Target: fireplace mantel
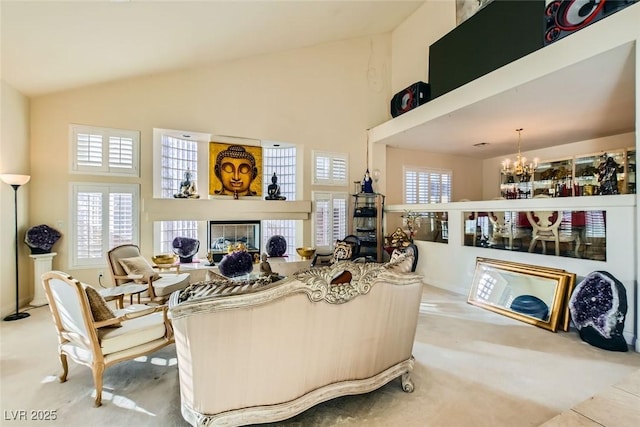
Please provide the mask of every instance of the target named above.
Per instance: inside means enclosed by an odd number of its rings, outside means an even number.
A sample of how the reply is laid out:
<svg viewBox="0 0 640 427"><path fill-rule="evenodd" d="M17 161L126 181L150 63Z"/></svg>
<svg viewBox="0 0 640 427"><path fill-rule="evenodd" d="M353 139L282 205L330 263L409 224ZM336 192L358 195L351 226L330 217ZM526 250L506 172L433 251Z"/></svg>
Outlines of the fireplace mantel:
<svg viewBox="0 0 640 427"><path fill-rule="evenodd" d="M207 198L197 199L142 199L142 211L146 221L193 220L199 221L218 220L258 220L279 219L304 220L310 219L311 209L312 204L310 200L294 201L271 201L249 198L236 200L232 199Z"/></svg>

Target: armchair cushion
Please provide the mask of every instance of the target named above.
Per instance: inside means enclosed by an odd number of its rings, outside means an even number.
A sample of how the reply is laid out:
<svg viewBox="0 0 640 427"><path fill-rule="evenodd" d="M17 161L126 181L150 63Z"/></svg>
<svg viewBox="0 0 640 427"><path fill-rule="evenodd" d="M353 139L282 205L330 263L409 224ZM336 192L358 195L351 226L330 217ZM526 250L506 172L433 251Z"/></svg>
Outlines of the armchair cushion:
<svg viewBox="0 0 640 427"><path fill-rule="evenodd" d="M168 297L175 291L184 289L189 285L190 275L189 273L181 273L177 274L171 273L163 273L158 279L154 279L153 284L153 288L156 296L161 297Z"/></svg>
<svg viewBox="0 0 640 427"><path fill-rule="evenodd" d="M107 304L103 297L92 287L88 285L84 285L85 292L87 296L90 308L95 322L98 322L113 319L116 317ZM119 322L105 327L112 328L118 328L122 326Z"/></svg>
<svg viewBox="0 0 640 427"><path fill-rule="evenodd" d="M134 282L139 283L148 283L148 278L151 277L153 281L157 280L161 277L158 273L153 270L153 268L145 258L141 256L135 256L137 257L123 258L118 261L122 266L125 271L128 275L142 275L142 278L138 278L134 279Z"/></svg>
<svg viewBox="0 0 640 427"><path fill-rule="evenodd" d="M163 338L167 334L162 311L150 314L142 316L125 321L120 325L123 327L116 329L108 329L102 328L98 330L98 334L103 356L132 348Z"/></svg>

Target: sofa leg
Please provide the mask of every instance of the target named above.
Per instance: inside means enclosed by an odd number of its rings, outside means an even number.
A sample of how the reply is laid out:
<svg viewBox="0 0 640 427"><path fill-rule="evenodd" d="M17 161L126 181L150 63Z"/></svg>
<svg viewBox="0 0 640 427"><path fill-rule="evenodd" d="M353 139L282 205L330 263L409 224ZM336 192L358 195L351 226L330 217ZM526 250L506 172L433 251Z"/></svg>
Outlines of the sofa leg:
<svg viewBox="0 0 640 427"><path fill-rule="evenodd" d="M404 392L410 393L414 391L414 384L410 377L410 372L405 372L407 373L402 374L401 378L402 388Z"/></svg>

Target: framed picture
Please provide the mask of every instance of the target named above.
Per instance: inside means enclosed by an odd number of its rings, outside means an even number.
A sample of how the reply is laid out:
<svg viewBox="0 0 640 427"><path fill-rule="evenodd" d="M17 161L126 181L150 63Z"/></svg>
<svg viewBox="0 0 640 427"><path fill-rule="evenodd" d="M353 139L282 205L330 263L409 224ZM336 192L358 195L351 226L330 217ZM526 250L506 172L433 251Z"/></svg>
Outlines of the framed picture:
<svg viewBox="0 0 640 427"><path fill-rule="evenodd" d="M216 196L231 196L237 199L242 196L262 196L262 147L258 146L230 144L214 142L210 142L209 151L209 163L210 167L209 194Z"/></svg>

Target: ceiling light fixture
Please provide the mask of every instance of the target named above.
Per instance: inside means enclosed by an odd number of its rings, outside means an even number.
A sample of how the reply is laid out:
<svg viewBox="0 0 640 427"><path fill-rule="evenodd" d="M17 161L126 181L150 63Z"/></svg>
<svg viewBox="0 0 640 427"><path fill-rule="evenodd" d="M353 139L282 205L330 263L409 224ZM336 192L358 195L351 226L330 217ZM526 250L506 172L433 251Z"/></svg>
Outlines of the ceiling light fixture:
<svg viewBox="0 0 640 427"><path fill-rule="evenodd" d="M502 163L502 174L511 177L515 176L519 177L520 182L528 182L538 166L538 160L536 157L532 163L526 164L527 159L521 155L521 133L523 128L515 129L518 133L518 153L515 162L512 163L510 159L505 159Z"/></svg>

